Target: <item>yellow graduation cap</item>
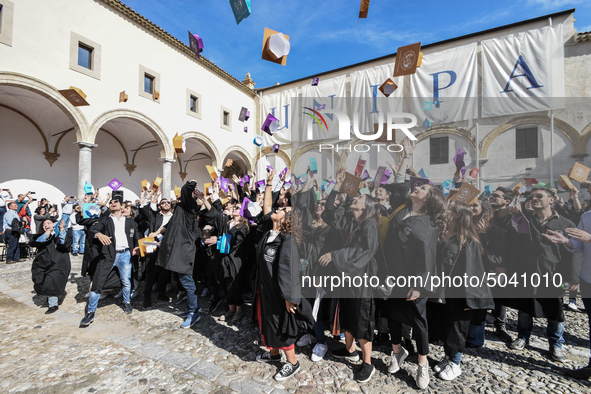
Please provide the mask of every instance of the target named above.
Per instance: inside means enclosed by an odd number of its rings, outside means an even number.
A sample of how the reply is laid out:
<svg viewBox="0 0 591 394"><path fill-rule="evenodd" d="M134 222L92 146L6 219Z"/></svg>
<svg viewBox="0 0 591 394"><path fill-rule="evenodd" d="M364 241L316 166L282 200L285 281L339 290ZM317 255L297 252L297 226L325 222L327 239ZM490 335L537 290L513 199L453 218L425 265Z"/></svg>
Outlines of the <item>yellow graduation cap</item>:
<svg viewBox="0 0 591 394"><path fill-rule="evenodd" d="M209 189L211 188L213 184L211 183L205 183L204 186L204 192L206 195L210 194L210 193Z"/></svg>
<svg viewBox="0 0 591 394"><path fill-rule="evenodd" d="M212 180L215 181L216 178L218 177L214 167L209 165L206 165L206 168Z"/></svg>
<svg viewBox="0 0 591 394"><path fill-rule="evenodd" d="M90 104L85 100L87 96L81 89L72 86L68 89L58 91L73 105L76 106L87 106Z"/></svg>
<svg viewBox="0 0 591 394"><path fill-rule="evenodd" d="M525 191L525 186L520 182L512 189L514 193L518 196Z"/></svg>
<svg viewBox="0 0 591 394"><path fill-rule="evenodd" d="M174 138L173 139L173 143L175 151L175 154L182 153L184 153L186 149L186 141L184 137L180 136L179 137L177 132Z"/></svg>
<svg viewBox="0 0 591 394"><path fill-rule="evenodd" d="M155 242L155 239L152 237L146 237L138 240L138 245L140 249L140 256L143 257L147 254L146 245L145 246L144 242Z"/></svg>
<svg viewBox="0 0 591 394"><path fill-rule="evenodd" d="M582 182L586 181L591 171L591 168L585 166L577 162L569 172L569 177L580 182Z"/></svg>
<svg viewBox="0 0 591 394"><path fill-rule="evenodd" d="M181 192L181 188L176 186L175 184L174 191L175 197L180 197Z"/></svg>
<svg viewBox="0 0 591 394"><path fill-rule="evenodd" d="M229 167L232 166L233 162L233 160L231 159L227 159L226 164L225 162L225 167Z"/></svg>
<svg viewBox="0 0 591 394"><path fill-rule="evenodd" d="M127 102L129 97L125 92L126 91L122 91L119 96L119 103L123 102Z"/></svg>
<svg viewBox="0 0 591 394"><path fill-rule="evenodd" d="M361 0L359 15L358 19L359 18L367 18L368 16L368 12L370 0Z"/></svg>
<svg viewBox="0 0 591 394"><path fill-rule="evenodd" d="M147 188L148 183L147 179L145 179L141 181L142 190L144 191L148 189Z"/></svg>
<svg viewBox="0 0 591 394"><path fill-rule="evenodd" d="M156 190L158 189L162 181L162 178L158 177L153 181L152 188Z"/></svg>
<svg viewBox="0 0 591 394"><path fill-rule="evenodd" d="M566 176L564 175L560 175L560 179L558 181L558 185L564 189L566 190L566 189L570 190L574 189L574 186L570 179Z"/></svg>

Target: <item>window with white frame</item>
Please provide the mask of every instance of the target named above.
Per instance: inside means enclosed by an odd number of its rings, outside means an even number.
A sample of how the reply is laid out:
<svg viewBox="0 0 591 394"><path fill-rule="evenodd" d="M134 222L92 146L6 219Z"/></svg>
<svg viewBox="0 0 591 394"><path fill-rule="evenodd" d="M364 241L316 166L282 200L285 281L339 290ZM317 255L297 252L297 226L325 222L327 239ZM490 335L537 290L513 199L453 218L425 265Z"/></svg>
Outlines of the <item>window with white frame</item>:
<svg viewBox="0 0 591 394"><path fill-rule="evenodd" d="M101 46L97 43L74 32L71 32L70 43L70 57L69 68L72 70L100 80L101 74Z"/></svg>
<svg viewBox="0 0 591 394"><path fill-rule="evenodd" d="M231 131L232 121L232 114L231 110L223 106L221 106L220 117L220 127L229 131Z"/></svg>
<svg viewBox="0 0 591 394"><path fill-rule="evenodd" d="M139 83L138 92L140 96L151 100L160 103L160 74L155 71L148 68L142 65L139 65Z"/></svg>
<svg viewBox="0 0 591 394"><path fill-rule="evenodd" d="M192 116L198 119L201 119L202 109L202 95L190 89L186 89L186 114Z"/></svg>

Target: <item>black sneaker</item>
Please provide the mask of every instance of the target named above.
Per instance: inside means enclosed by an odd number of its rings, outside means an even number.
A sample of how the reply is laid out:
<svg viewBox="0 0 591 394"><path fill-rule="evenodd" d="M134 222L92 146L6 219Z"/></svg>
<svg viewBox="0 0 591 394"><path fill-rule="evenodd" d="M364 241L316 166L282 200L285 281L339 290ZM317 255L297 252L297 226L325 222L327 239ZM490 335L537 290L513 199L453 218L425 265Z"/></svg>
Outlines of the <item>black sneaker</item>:
<svg viewBox="0 0 591 394"><path fill-rule="evenodd" d="M131 314L133 310L133 309L130 303L124 303L125 309L125 313L127 314Z"/></svg>
<svg viewBox="0 0 591 394"><path fill-rule="evenodd" d="M87 313L85 317L81 320L80 325L80 327L86 327L90 325L94 320L94 312L90 313Z"/></svg>
<svg viewBox="0 0 591 394"><path fill-rule="evenodd" d="M159 295L158 299L159 301L170 302L170 298L167 296L161 296Z"/></svg>
<svg viewBox="0 0 591 394"><path fill-rule="evenodd" d="M375 368L373 365L363 362L360 368L357 370L355 380L360 383L364 383L369 381L375 372Z"/></svg>
<svg viewBox="0 0 591 394"><path fill-rule="evenodd" d="M182 293L177 294L176 301L175 300L174 304L177 305L188 299L186 292Z"/></svg>
<svg viewBox="0 0 591 394"><path fill-rule="evenodd" d="M506 330L505 328L498 328L495 330L495 334L504 342L509 342L507 343L513 342L513 338L511 336Z"/></svg>
<svg viewBox="0 0 591 394"><path fill-rule="evenodd" d="M256 359L259 362L266 362L264 363L273 362L280 362L282 358L281 353L275 356L271 355L271 353L270 352L266 352L262 354L257 356Z"/></svg>
<svg viewBox="0 0 591 394"><path fill-rule="evenodd" d="M73 258L74 257L78 256L78 255L77 251L76 253L72 253Z"/></svg>
<svg viewBox="0 0 591 394"><path fill-rule="evenodd" d="M49 307L48 310L44 313L47 314L51 314L55 312L59 309L58 306L51 306L53 307Z"/></svg>
<svg viewBox="0 0 591 394"><path fill-rule="evenodd" d="M147 298L145 298L143 303L143 307L146 308L150 308L152 306L151 299Z"/></svg>
<svg viewBox="0 0 591 394"><path fill-rule="evenodd" d="M220 305L222 301L221 297L216 299L212 299L209 308L208 313L212 313L216 311Z"/></svg>
<svg viewBox="0 0 591 394"><path fill-rule="evenodd" d="M342 348L340 349L331 351L331 355L336 358L339 359L345 359L350 362L358 362L360 358L357 350L355 350L351 353L346 350L346 348Z"/></svg>
<svg viewBox="0 0 591 394"><path fill-rule="evenodd" d="M388 343L390 339L388 333L378 333L378 334L374 340L373 343L375 347L379 346L384 345Z"/></svg>
<svg viewBox="0 0 591 394"><path fill-rule="evenodd" d="M299 361L294 365L289 362L286 362L281 369L276 375L275 373L274 379L279 382L285 381L294 375L300 370L300 366Z"/></svg>

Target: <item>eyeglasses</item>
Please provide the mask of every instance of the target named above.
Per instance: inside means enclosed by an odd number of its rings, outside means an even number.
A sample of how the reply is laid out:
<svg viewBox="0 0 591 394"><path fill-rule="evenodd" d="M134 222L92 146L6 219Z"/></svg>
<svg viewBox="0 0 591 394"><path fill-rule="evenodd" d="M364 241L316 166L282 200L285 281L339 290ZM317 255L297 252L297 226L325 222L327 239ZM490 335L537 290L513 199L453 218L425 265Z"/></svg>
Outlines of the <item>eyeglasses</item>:
<svg viewBox="0 0 591 394"><path fill-rule="evenodd" d="M542 199L547 196L543 194L534 194L530 196L533 198L531 199L535 198L538 199Z"/></svg>
<svg viewBox="0 0 591 394"><path fill-rule="evenodd" d="M496 194L492 193L494 194L491 194L491 198L501 198L502 200L503 196L502 195Z"/></svg>
<svg viewBox="0 0 591 394"><path fill-rule="evenodd" d="M325 202L321 202L317 204L320 206L325 206Z"/></svg>
<svg viewBox="0 0 591 394"><path fill-rule="evenodd" d="M170 202L168 201L161 201L160 205L161 203L161 205L166 204L170 205Z"/></svg>

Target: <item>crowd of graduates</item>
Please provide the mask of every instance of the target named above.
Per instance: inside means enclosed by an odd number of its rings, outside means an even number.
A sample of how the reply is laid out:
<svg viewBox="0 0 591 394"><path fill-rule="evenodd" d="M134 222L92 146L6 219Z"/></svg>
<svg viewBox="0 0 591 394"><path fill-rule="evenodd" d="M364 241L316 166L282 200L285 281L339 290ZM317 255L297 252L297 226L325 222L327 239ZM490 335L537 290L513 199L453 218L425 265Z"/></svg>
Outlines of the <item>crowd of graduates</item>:
<svg viewBox="0 0 591 394"><path fill-rule="evenodd" d="M579 202L577 188L572 189L566 202L555 190L537 185L526 189L499 187L463 203L459 197L466 181L458 168L452 189L445 192L428 181L413 183L407 179L408 169L413 149L405 140L404 154L386 182L363 182L353 191L346 185L351 174L340 168L333 180L321 180L311 168L297 180L286 169L278 175L270 166L262 180L255 183L257 176L225 180L218 176L202 191L195 179L185 183L174 200L162 198L159 189L146 187L138 202L125 201L123 194L115 191L93 215L75 211L75 222L85 227L86 235L82 271L92 282L86 314L80 324L84 328L93 322L102 293L120 287L125 313L134 313L130 301L144 281L143 308L152 308L152 291L158 291L158 300L169 302L169 286L175 285L173 302L187 302L181 327L187 329L198 323L204 313L214 313L226 298L227 310L222 318L229 324L257 324L267 351L256 357L259 362L280 362L285 359L274 378L280 382L290 378L300 369L295 348L314 343L311 361L321 361L329 351L333 357L361 365L354 371L357 382L369 382L375 371L371 357L373 345L391 344L391 356L387 368L390 374L400 370L409 354L418 353L417 386L424 389L429 383L429 342L435 340L443 341L446 356L433 368L439 378L450 381L461 375L461 359L466 347L484 346L487 312L494 316L495 332L511 349L522 350L529 344L534 318L546 318L550 358L557 362L565 362L563 298L566 290L573 300L579 288L588 313L591 309L591 215L588 201ZM32 241L38 252L32 269L36 292L50 297L48 313L58 309L57 297L63 296L70 269L69 246L72 238L63 223L46 219ZM380 277L380 286L305 286L304 278L343 277ZM428 279L443 276L484 278L480 283L441 284ZM507 331L507 308L518 309L517 338ZM326 332L344 337L345 347L329 349ZM569 373L578 379L591 377L591 365ZM385 278L416 278L404 286L389 285ZM591 183L585 181L579 186L591 192ZM95 196L87 195L84 202L91 205ZM542 278L541 283L532 284L532 278Z"/></svg>

